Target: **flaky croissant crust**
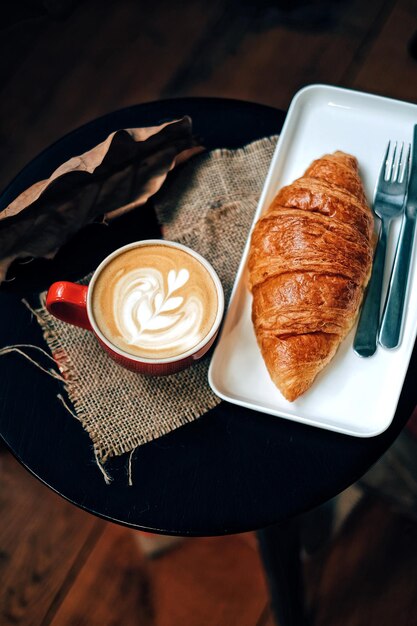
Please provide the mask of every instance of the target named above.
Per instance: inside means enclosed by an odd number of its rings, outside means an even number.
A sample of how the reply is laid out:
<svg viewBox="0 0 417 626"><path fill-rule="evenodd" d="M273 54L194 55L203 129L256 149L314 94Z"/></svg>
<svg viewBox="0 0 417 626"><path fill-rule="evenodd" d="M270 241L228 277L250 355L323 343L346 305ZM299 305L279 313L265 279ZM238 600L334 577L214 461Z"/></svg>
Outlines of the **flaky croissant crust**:
<svg viewBox="0 0 417 626"><path fill-rule="evenodd" d="M258 343L271 378L287 399L293 401L309 388L317 375L333 357L339 345L354 324L371 270L373 249L372 245L373 217L366 200L356 158L340 151L313 161L302 177L280 190L267 211L256 224L252 234L248 261L249 275L249 286L253 294L252 319Z"/></svg>

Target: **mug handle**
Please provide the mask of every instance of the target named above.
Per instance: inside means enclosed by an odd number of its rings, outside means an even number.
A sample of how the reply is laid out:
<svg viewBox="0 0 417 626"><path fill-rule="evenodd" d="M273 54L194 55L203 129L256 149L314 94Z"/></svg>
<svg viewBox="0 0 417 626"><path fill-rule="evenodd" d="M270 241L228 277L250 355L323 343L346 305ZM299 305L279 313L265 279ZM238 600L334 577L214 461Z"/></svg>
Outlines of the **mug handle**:
<svg viewBox="0 0 417 626"><path fill-rule="evenodd" d="M46 308L55 317L63 321L88 330L93 330L89 320L87 312L87 299L88 287L74 283L65 281L60 281L52 284L48 291L46 299Z"/></svg>

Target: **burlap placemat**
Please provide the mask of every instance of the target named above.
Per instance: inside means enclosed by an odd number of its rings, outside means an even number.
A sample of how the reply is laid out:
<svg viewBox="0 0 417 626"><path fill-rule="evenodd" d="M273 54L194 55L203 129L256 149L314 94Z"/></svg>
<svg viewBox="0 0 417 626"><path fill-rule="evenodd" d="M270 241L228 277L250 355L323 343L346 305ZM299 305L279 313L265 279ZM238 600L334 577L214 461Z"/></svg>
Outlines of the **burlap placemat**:
<svg viewBox="0 0 417 626"><path fill-rule="evenodd" d="M132 451L138 446L163 435L194 420L218 404L220 400L211 390L207 381L209 356L185 371L166 377L145 377L126 370L115 363L102 351L92 333L59 321L48 313L44 305L44 293L36 316L43 328L45 339L66 380L65 388L76 416L90 436L97 460L102 464L110 457ZM218 273L223 285L227 302L261 191L276 143L276 137L269 137L255 142L239 150L218 150L194 157L176 176L166 182L156 203L156 211L163 230L164 238L180 242L199 252L210 261Z"/></svg>

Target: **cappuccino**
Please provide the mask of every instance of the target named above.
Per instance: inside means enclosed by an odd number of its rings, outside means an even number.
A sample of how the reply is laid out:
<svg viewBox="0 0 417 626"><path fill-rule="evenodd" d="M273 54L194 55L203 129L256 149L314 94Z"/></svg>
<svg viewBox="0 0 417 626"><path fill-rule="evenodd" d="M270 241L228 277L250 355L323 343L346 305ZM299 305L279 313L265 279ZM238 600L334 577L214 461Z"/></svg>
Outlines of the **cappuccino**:
<svg viewBox="0 0 417 626"><path fill-rule="evenodd" d="M219 300L216 285L208 269L198 259L181 248L165 245L161 242L137 246L123 251L103 266L94 282L91 302L93 318L101 332L110 343L131 355L148 359L165 359L179 356L193 350L210 332L218 314Z"/></svg>

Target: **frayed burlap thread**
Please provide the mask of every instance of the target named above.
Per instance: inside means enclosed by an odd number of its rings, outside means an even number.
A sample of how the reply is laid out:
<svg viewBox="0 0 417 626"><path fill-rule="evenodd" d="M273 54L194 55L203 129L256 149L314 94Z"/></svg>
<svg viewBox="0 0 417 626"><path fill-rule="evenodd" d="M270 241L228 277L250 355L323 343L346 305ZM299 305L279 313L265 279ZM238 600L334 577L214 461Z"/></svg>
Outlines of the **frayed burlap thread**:
<svg viewBox="0 0 417 626"><path fill-rule="evenodd" d="M209 356L181 373L165 377L145 377L126 370L115 363L104 353L91 333L59 321L47 312L43 293L36 316L43 329L45 339L62 375L67 381L65 387L75 415L90 436L97 461L102 465L111 457L129 452L142 445L194 420L218 404L221 400L212 392L207 380ZM164 238L181 242L199 252L210 261L218 273L223 285L227 303L275 146L277 138L270 136L238 150L218 150L195 157L165 184L156 201L156 212L162 226ZM89 282L87 276L82 282Z"/></svg>

